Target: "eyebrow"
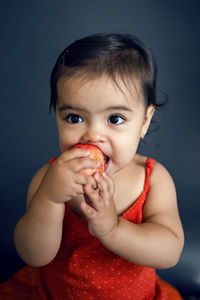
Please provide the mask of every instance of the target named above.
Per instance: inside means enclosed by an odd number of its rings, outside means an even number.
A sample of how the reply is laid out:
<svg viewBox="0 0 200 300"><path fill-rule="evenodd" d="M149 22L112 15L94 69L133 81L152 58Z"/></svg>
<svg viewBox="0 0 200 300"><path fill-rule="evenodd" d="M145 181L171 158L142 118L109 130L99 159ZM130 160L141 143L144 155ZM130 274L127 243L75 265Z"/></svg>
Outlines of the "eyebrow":
<svg viewBox="0 0 200 300"><path fill-rule="evenodd" d="M59 111L70 110L85 111L85 109L80 108L69 105L61 105L63 106L59 107L58 111L59 109Z"/></svg>
<svg viewBox="0 0 200 300"><path fill-rule="evenodd" d="M105 109L105 111L115 110L119 110L124 111L133 112L132 109L126 106L122 105L118 105L116 106L110 106ZM69 105L63 105L57 109L61 112L65 110L69 110L82 111L86 111L86 109L76 107Z"/></svg>

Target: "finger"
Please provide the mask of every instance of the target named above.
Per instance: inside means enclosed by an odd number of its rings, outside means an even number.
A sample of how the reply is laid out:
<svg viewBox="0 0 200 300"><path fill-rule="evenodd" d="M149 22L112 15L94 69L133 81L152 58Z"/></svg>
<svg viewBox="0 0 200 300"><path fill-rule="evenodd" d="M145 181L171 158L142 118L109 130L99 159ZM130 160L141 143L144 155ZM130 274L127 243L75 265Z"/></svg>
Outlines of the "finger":
<svg viewBox="0 0 200 300"><path fill-rule="evenodd" d="M104 179L108 182L108 187L111 194L113 195L115 190L114 182L111 176L108 174L104 172L103 174L102 174Z"/></svg>
<svg viewBox="0 0 200 300"><path fill-rule="evenodd" d="M108 176L104 173L103 174L101 177L99 174L95 174L95 179L97 182L99 190L100 195L104 200L106 204L114 193L114 184L112 178Z"/></svg>
<svg viewBox="0 0 200 300"><path fill-rule="evenodd" d="M71 161L70 163L72 166L74 172L79 172L83 169L97 168L99 166L99 162L96 160L89 158L85 157L87 158L77 158Z"/></svg>
<svg viewBox="0 0 200 300"><path fill-rule="evenodd" d="M82 203L81 201L80 207L83 213L87 219L91 219L95 217L96 211L93 209L95 208L93 208L84 201Z"/></svg>
<svg viewBox="0 0 200 300"><path fill-rule="evenodd" d="M90 206L92 206L92 204L89 198L85 192L84 194L84 198L86 203Z"/></svg>
<svg viewBox="0 0 200 300"><path fill-rule="evenodd" d="M90 151L86 149L82 148L76 148L74 149L70 149L62 153L59 158L60 159L63 161L67 161L82 157L87 157L90 153Z"/></svg>
<svg viewBox="0 0 200 300"><path fill-rule="evenodd" d="M97 189L98 186L96 181L94 177L86 174L80 173L78 173L75 180L76 182L77 183L83 185L89 184L91 185L93 189Z"/></svg>
<svg viewBox="0 0 200 300"><path fill-rule="evenodd" d="M104 201L100 196L98 191L93 189L91 186L92 185L86 184L84 187L84 191L86 195L87 198L88 196L88 201L91 206L97 211L98 211L104 207Z"/></svg>
<svg viewBox="0 0 200 300"><path fill-rule="evenodd" d="M83 185L79 184L78 184L74 182L74 183L71 187L71 195L72 193L73 197L76 197L78 195L83 195L84 193Z"/></svg>
<svg viewBox="0 0 200 300"><path fill-rule="evenodd" d="M99 176L98 185L98 187L100 192L100 196L104 199L105 203L107 203L110 197L108 182L106 180L103 176Z"/></svg>

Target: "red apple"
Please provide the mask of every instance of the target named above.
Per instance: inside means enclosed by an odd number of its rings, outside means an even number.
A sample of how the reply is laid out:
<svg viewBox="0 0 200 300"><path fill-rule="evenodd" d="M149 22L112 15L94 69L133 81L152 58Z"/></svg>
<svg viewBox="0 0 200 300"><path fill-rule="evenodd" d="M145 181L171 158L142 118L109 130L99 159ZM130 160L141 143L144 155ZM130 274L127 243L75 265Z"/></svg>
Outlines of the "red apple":
<svg viewBox="0 0 200 300"><path fill-rule="evenodd" d="M98 167L94 168L86 168L81 170L80 172L87 174L92 176L93 175L98 172L100 174L102 174L104 171L105 166L104 165L104 156L102 152L97 146L90 144L78 144L72 147L73 148L83 148L89 150L90 152L88 156L88 157L96 160L99 161L100 165Z"/></svg>

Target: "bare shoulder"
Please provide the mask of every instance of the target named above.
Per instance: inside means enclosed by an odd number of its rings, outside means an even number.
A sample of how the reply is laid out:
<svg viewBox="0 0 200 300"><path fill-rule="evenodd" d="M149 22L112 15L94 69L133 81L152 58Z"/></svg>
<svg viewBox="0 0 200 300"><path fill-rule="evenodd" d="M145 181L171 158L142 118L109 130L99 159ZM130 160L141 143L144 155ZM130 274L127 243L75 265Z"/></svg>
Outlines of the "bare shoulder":
<svg viewBox="0 0 200 300"><path fill-rule="evenodd" d="M161 213L167 212L172 215L175 212L177 212L177 203L176 190L174 182L167 168L160 163L156 161L151 173L150 180L150 186L149 191L147 196L147 200L144 206L144 214L147 218L149 216L160 212Z"/></svg>
<svg viewBox="0 0 200 300"><path fill-rule="evenodd" d="M166 188L167 189L171 188L175 189L174 181L173 180L171 175L165 166L160 163L156 161L154 167L153 167L151 176L150 181L151 182L150 187L152 188L156 188L159 184L160 188L162 186Z"/></svg>
<svg viewBox="0 0 200 300"><path fill-rule="evenodd" d="M150 223L148 222L159 224L164 226L170 229L178 238L180 242L182 248L184 241L184 235L178 209L176 190L174 182L168 170L161 163L155 162L151 175L150 180L150 186L148 194L143 209L143 214L144 222Z"/></svg>
<svg viewBox="0 0 200 300"><path fill-rule="evenodd" d="M172 178L166 167L160 163L156 161L155 162L155 163L152 170L151 177L151 185L157 182L157 180L165 180L167 179L173 182ZM149 157L138 154L136 154L134 160L138 167L145 168L146 168L146 163L148 158Z"/></svg>
<svg viewBox="0 0 200 300"><path fill-rule="evenodd" d="M151 178L150 176L151 187L155 186L159 181L159 183L163 182L166 186L168 184L170 185L174 185L173 180L167 168L160 163L156 161L152 169ZM147 157L139 154L136 154L134 160L138 168L146 170Z"/></svg>
<svg viewBox="0 0 200 300"><path fill-rule="evenodd" d="M26 200L27 207L31 201L31 200L41 183L46 173L49 168L50 165L48 164L46 164L40 168L35 174L32 179L29 186L27 194L27 202Z"/></svg>

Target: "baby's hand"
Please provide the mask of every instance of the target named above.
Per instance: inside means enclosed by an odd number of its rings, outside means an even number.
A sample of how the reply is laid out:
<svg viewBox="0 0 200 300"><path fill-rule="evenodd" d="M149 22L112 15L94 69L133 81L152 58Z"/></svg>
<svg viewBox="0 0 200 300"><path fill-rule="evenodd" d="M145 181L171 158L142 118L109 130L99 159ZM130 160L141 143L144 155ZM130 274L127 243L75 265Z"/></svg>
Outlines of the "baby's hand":
<svg viewBox="0 0 200 300"><path fill-rule="evenodd" d="M88 221L88 227L91 234L99 238L102 238L106 236L117 226L118 222L118 218L115 205L113 198L114 192L114 183L111 177L103 172L102 176L97 173L94 176L99 188L95 190L90 184L85 185L84 189L85 193L86 202L81 202L81 208Z"/></svg>
<svg viewBox="0 0 200 300"><path fill-rule="evenodd" d="M96 187L96 183L95 179L91 176L80 172L81 169L86 168L94 168L98 166L98 162L95 160L88 157L88 151L85 149L78 148L76 149L71 149L65 152L60 155L49 168L44 177L39 189L48 199L56 203L63 203L72 199L79 195L84 193L83 186L89 184L95 188Z"/></svg>
<svg viewBox="0 0 200 300"><path fill-rule="evenodd" d="M96 168L86 168L81 170L80 172L83 173L93 176L97 171L100 175L101 174L104 172L104 156L102 152L97 146L90 144L85 144L81 143L74 146L73 149L76 148L82 148L86 149L90 151L88 157L89 157L98 161L99 161L99 166Z"/></svg>

